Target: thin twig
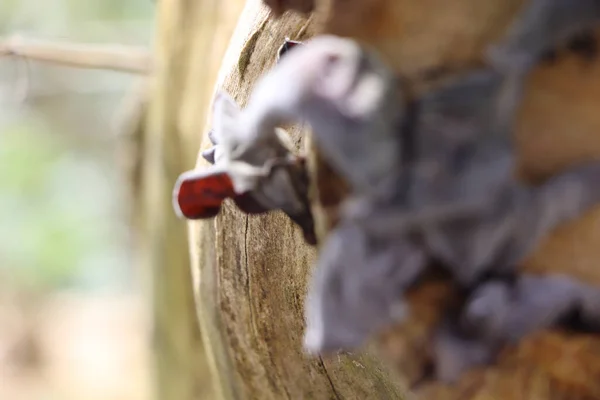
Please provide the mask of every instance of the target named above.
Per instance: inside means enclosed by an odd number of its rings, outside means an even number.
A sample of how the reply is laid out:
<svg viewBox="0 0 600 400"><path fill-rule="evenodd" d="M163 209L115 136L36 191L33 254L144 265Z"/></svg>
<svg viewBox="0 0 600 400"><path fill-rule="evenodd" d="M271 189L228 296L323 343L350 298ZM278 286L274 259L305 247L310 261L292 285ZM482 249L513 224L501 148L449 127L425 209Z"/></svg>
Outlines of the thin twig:
<svg viewBox="0 0 600 400"><path fill-rule="evenodd" d="M145 48L117 45L108 45L86 44L48 41L36 39L24 38L20 36L11 36L0 40L0 57L7 56L20 57L38 61L54 63L78 68L101 69L140 74L148 74L151 70L151 53Z"/></svg>

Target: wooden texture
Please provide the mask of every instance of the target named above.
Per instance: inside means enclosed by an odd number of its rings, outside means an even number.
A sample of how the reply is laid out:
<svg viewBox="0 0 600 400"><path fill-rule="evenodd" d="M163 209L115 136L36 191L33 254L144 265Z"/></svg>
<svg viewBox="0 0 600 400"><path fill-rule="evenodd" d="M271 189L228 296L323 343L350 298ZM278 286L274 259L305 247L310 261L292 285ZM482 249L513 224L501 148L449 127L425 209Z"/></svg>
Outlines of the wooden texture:
<svg viewBox="0 0 600 400"><path fill-rule="evenodd" d="M148 87L141 88L139 96L149 95L148 108L142 107L141 114L148 113L147 129L131 126L136 133L132 139L142 148L140 154L129 153L141 159L135 161L134 184L140 179L140 204L135 207L136 221L142 222L142 267L150 270L153 326L153 359L155 370L155 398L162 400L172 399L183 400L219 398L220 385L213 385L209 365L198 324L195 300L191 284L190 261L186 238L186 224L176 218L172 210L171 195L173 184L182 170L193 168L201 139L201 127L191 127L196 120L203 121L217 75L219 64L244 3L240 0L209 0L187 1L164 0L157 3L158 25L152 67L153 76L149 78ZM141 105L146 103L142 96Z"/></svg>
<svg viewBox="0 0 600 400"><path fill-rule="evenodd" d="M303 307L307 278L316 253L302 242L301 234L281 213L252 217L244 216L229 203L217 220L190 223L191 249L200 319L210 348L214 371L226 398L267 399L375 399L402 398L402 387L419 384L414 388L420 399L600 399L600 340L595 336L554 331L536 334L504 352L498 365L467 374L454 388L422 380L427 371L431 334L446 305L457 299L448 281L432 279L409 293L413 310L410 322L381 334L364 352L325 359L308 358L302 354ZM249 0L222 66L219 84L243 105L256 78L274 64L276 50L286 36L300 40L316 32L328 32L356 38L377 48L406 82L414 95L459 72L482 64L484 47L500 37L525 0L424 0L417 2L406 0L316 0L316 13L312 20L289 13L274 21L259 0ZM530 77L516 132L520 177L533 182L547 177L574 163L600 155L600 61L587 63L568 55L560 57L555 64L538 68ZM560 271L594 281L600 278L600 269L596 267L600 254L600 208L557 230L522 266L528 271ZM310 144L305 142L311 153L310 166L315 184L311 193L315 202L318 234L322 239L335 222L336 206L345 193L345 187ZM299 149L304 137L299 127L291 130ZM197 124L185 129L200 129ZM209 146L205 137L203 147Z"/></svg>
<svg viewBox="0 0 600 400"><path fill-rule="evenodd" d="M332 359L311 358L304 355L301 346L304 325L303 308L307 277L315 256L314 250L304 244L301 232L281 213L249 217L239 211L229 202L216 221L191 222L192 250L195 255L193 268L199 270L198 278L202 325L209 337L219 380L226 389L228 398L267 399L328 399L361 397L366 398L393 399L401 397L398 387L372 355L341 355ZM224 74L219 84L243 106L254 82L266 70L274 65L277 50L286 36L296 39L305 39L311 32L310 23L305 18L288 15L277 21L270 19L268 9L258 0L248 2L223 64ZM290 129L299 149L303 140L301 128ZM203 148L209 145L206 139Z"/></svg>

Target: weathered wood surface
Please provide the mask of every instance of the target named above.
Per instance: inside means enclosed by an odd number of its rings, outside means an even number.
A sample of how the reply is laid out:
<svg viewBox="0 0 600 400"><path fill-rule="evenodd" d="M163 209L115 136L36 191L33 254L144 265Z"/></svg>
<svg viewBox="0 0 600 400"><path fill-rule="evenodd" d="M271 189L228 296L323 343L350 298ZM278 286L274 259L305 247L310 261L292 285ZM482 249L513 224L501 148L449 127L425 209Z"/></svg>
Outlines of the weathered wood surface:
<svg viewBox="0 0 600 400"><path fill-rule="evenodd" d="M303 243L301 233L280 213L248 218L229 204L215 221L190 223L193 264L201 322L210 346L214 369L226 397L254 399L305 398L374 399L401 398L403 383L416 383L427 370L428 339L445 303L454 299L448 282L429 282L410 293L414 312L410 323L385 333L364 353L315 360L302 355L303 314L302 309L307 275L316 254ZM274 21L258 0L249 0L223 64L220 84L243 105L256 78L273 65L276 50L285 36L300 40L320 30L355 37L376 47L404 78L414 94L425 90L460 71L482 64L484 47L500 37L524 0L425 0L418 2L403 0L317 0L313 21L289 13ZM538 68L529 79L525 102L521 108L516 134L519 157L519 174L532 182L550 176L571 164L600 155L600 61L587 63L567 54L554 64ZM597 337L548 332L531 336L514 349L507 349L498 366L468 374L454 389L431 383L418 388L421 399L551 399L600 398L600 341ZM599 280L600 238L600 208L561 228L532 255L522 268L538 271L562 271L593 281ZM335 221L335 204L344 194L343 185L316 154L312 161L320 199L326 205L316 214L321 238ZM299 146L304 139L299 128L290 130ZM389 362L387 369L378 359L377 355ZM199 124L185 127L200 132ZM398 379L388 374L389 370L398 373ZM205 137L203 149L209 145Z"/></svg>
<svg viewBox="0 0 600 400"><path fill-rule="evenodd" d="M219 379L229 392L229 398L267 399L304 398L316 399L361 397L398 398L400 393L373 358L368 356L341 356L333 360L312 359L302 354L301 341L303 333L303 305L306 289L307 275L314 260L314 250L304 244L302 235L285 216L279 213L249 218L229 203L215 221L191 223L192 251L198 253L193 267L199 269L198 277L202 326L209 335ZM257 0L248 3L224 61L222 87L243 106L256 78L275 63L276 51L286 36L296 39L305 39L311 32L311 22L301 17L288 15L277 21L270 19L268 9ZM299 147L304 137L300 128L289 130Z"/></svg>
<svg viewBox="0 0 600 400"><path fill-rule="evenodd" d="M186 128L192 118L204 119L203 110L208 108L219 65L243 4L243 0L206 0L191 2L164 0L156 3L158 16L152 75L135 94L132 118L131 132L132 147L126 154L133 159L134 209L135 221L142 224L142 267L152 279L147 283L152 301L153 337L154 397L161 400L172 399L183 400L217 398L219 386L213 385L199 326L191 281L185 223L177 219L172 210L171 193L173 183L182 170L193 168L200 143L200 129ZM147 114L147 125L137 122Z"/></svg>

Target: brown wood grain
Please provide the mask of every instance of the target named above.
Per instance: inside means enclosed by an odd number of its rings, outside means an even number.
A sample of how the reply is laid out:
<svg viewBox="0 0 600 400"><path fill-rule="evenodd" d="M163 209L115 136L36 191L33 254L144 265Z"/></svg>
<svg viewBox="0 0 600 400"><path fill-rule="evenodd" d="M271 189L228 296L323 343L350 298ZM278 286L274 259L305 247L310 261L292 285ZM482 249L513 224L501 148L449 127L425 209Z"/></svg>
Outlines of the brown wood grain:
<svg viewBox="0 0 600 400"><path fill-rule="evenodd" d="M210 344L222 385L231 388L226 397L253 399L401 399L405 385L421 384L414 390L420 399L600 399L600 341L597 336L554 331L535 334L513 348L506 348L497 365L466 374L455 387L421 380L427 370L431 335L447 306L458 298L448 280L430 280L408 293L412 311L409 323L382 332L364 352L323 359L306 357L302 352L303 307L307 278L316 253L303 243L301 233L280 213L247 217L228 204L215 222L190 223L193 262L200 308L200 319ZM258 0L249 0L222 67L221 85L243 105L256 78L274 64L276 51L286 36L300 40L319 31L354 37L375 47L405 80L414 94L433 88L437 81L483 63L485 47L500 37L525 0L345 0L317 0L313 20L289 13L275 20ZM518 175L535 183L574 163L600 156L600 62L585 63L569 55L560 57L555 64L538 67L529 79L515 134L519 156ZM593 282L600 277L600 208L557 230L523 265L523 269L542 273L561 271ZM299 127L290 130L297 144L309 149L318 234L322 240L336 221L336 205L346 194L346 187L327 165Z"/></svg>
<svg viewBox="0 0 600 400"><path fill-rule="evenodd" d="M309 357L302 352L302 340L304 329L303 307L308 276L315 259L315 250L305 244L301 232L280 212L249 217L228 203L215 221L191 222L193 268L198 275L198 290L201 320L211 346L222 384L230 388L227 398L264 399L341 399L359 397L369 399L396 399L401 397L400 387L376 356L365 354L342 355L327 359ZM252 0L248 3L223 63L224 73L219 85L244 106L255 80L274 64L277 50L286 36L303 40L314 32L308 18L287 14L277 20L271 18L268 9L257 0ZM289 130L299 151L308 131L294 127Z"/></svg>

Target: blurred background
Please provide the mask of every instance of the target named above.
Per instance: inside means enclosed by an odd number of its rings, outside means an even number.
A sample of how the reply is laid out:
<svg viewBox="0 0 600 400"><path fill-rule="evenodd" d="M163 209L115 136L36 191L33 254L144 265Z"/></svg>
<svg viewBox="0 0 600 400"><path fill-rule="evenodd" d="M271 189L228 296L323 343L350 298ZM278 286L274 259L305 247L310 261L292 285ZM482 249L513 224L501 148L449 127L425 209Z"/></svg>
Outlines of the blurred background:
<svg viewBox="0 0 600 400"><path fill-rule="evenodd" d="M122 172L122 140L117 133L119 108L140 77L132 74L90 69L80 69L10 57L0 58L0 400L72 399L80 400L145 399L151 398L150 309L143 292L144 270L136 267L135 238L131 223L130 184ZM154 26L154 2L147 0L0 0L0 39L17 34L32 38L89 43L111 43L149 47Z"/></svg>

